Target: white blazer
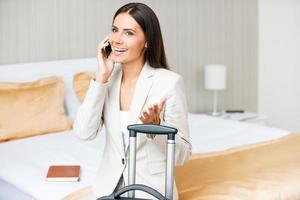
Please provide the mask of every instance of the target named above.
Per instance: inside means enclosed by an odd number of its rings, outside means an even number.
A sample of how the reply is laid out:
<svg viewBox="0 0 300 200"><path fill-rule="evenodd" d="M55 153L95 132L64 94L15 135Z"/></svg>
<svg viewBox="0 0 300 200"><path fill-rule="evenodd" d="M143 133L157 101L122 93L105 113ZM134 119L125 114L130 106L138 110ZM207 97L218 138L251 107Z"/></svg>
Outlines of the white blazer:
<svg viewBox="0 0 300 200"><path fill-rule="evenodd" d="M105 126L106 142L101 163L97 177L93 186L93 191L98 197L111 194L117 185L122 173L126 184L128 179L127 158L127 154L124 150L120 119L120 107L119 98L122 73L121 66L116 66L112 75L107 83L101 84L92 80L84 100L78 111L74 126L75 133L82 139L92 139L99 133L103 125ZM177 74L169 70L152 68L146 63L143 68L138 79L129 112L128 120L128 124L142 123L139 119L142 112L146 110L151 105L160 101L162 97L167 97L166 105L161 113L161 124L177 128L178 132L175 139L176 144L175 149L175 165L181 165L189 159L191 148L189 140L189 132L187 120L187 105L183 79ZM136 175L136 183L144 184L154 188L163 194L165 193L166 144L166 137L157 135L154 139L148 138L143 133L137 136ZM174 183L174 199L178 198L176 186ZM136 197L145 197L142 193L136 192Z"/></svg>

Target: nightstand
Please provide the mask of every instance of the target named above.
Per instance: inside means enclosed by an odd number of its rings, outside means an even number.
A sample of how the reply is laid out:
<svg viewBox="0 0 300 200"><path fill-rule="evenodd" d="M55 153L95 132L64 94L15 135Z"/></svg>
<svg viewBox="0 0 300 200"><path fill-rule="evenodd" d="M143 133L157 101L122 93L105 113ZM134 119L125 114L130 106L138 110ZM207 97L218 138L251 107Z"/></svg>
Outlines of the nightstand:
<svg viewBox="0 0 300 200"><path fill-rule="evenodd" d="M249 112L239 113L225 113L224 111L220 117L224 119L228 119L231 120L247 122L252 123L263 125L265 125L265 124L267 117L267 116L256 113Z"/></svg>

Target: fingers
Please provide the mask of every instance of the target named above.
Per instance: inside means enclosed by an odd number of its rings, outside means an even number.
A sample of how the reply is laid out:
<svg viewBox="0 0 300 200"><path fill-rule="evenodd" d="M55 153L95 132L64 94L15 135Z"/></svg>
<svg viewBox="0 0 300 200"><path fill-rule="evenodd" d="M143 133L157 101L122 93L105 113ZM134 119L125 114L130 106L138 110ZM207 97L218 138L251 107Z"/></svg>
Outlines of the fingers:
<svg viewBox="0 0 300 200"><path fill-rule="evenodd" d="M160 121L160 117L159 106L156 104L154 104L153 109L153 115L155 116L155 120L159 125Z"/></svg>
<svg viewBox="0 0 300 200"><path fill-rule="evenodd" d="M140 120L145 124L155 124L154 115L153 116L153 111L150 107L148 110L148 112L146 111L144 111L140 117Z"/></svg>
<svg viewBox="0 0 300 200"><path fill-rule="evenodd" d="M100 42L98 47L101 49L102 48L108 44L108 40L110 38L107 36Z"/></svg>
<svg viewBox="0 0 300 200"><path fill-rule="evenodd" d="M166 97L163 97L160 101L158 108L158 112L160 113L163 109L166 103L167 99Z"/></svg>
<svg viewBox="0 0 300 200"><path fill-rule="evenodd" d="M151 105L148 109L148 113L147 114L152 117L155 116L154 107L152 106Z"/></svg>
<svg viewBox="0 0 300 200"><path fill-rule="evenodd" d="M103 48L108 45L109 36L107 36L99 43L98 48L98 56L97 54L98 60L98 66L96 70L96 80L102 83L103 83L107 82L114 69L114 61L110 58L112 57L107 58L104 54L103 52Z"/></svg>
<svg viewBox="0 0 300 200"><path fill-rule="evenodd" d="M105 47L108 43L108 41L109 37L107 36L99 43L98 48L98 57L99 55L103 56L102 51L103 47Z"/></svg>
<svg viewBox="0 0 300 200"><path fill-rule="evenodd" d="M142 112L144 113L140 116L140 121L141 119L142 123L147 124L149 123L149 120L147 116L146 118L146 114L148 117L150 115L147 115L147 112Z"/></svg>
<svg viewBox="0 0 300 200"><path fill-rule="evenodd" d="M140 117L140 120L145 124L160 124L160 114L164 107L166 103L167 99L165 97L161 99L159 104L155 104L148 107L148 111L144 111Z"/></svg>
<svg viewBox="0 0 300 200"><path fill-rule="evenodd" d="M159 110L159 106L156 104L154 104L153 109L154 113L156 114L160 114Z"/></svg>
<svg viewBox="0 0 300 200"><path fill-rule="evenodd" d="M146 111L142 113L144 114L143 115L146 119L151 117L150 113L149 115Z"/></svg>

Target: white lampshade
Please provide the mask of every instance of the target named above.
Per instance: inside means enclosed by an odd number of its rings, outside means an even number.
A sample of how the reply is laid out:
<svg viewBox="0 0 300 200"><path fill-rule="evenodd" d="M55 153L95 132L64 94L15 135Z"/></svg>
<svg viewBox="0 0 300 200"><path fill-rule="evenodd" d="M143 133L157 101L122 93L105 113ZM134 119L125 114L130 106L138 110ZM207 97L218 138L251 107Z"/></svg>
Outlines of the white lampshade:
<svg viewBox="0 0 300 200"><path fill-rule="evenodd" d="M205 88L209 90L222 90L226 88L226 66L217 64L210 64L205 66Z"/></svg>

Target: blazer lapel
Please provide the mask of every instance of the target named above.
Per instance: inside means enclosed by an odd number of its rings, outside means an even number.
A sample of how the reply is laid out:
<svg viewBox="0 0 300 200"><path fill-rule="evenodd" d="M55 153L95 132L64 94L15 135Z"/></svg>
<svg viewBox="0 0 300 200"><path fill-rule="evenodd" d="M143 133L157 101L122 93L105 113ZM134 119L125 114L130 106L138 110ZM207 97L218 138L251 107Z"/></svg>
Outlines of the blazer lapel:
<svg viewBox="0 0 300 200"><path fill-rule="evenodd" d="M120 105L119 101L120 97L120 88L122 75L122 71L121 67L117 69L114 70L118 70L115 75L115 80L112 81L113 83L109 92L109 109L111 113L110 118L112 124L113 130L111 134L112 134L117 147L118 147L120 153L123 158L125 154L123 143L123 139L120 121Z"/></svg>
<svg viewBox="0 0 300 200"><path fill-rule="evenodd" d="M153 82L153 78L155 70L146 63L145 63L136 84L135 91L132 100L129 113L128 120L128 125L138 123L139 117L150 90ZM115 76L115 81L114 79L113 84L109 92L109 107L112 114L110 120L112 121L114 129L113 132L114 140L117 146L122 157L125 155L121 128L120 119L120 88L122 76L122 69L119 69Z"/></svg>
<svg viewBox="0 0 300 200"><path fill-rule="evenodd" d="M128 120L128 125L138 123L139 117L149 92L153 82L153 78L155 70L151 67L146 62L143 68L136 84L135 89L134 95L132 99Z"/></svg>

